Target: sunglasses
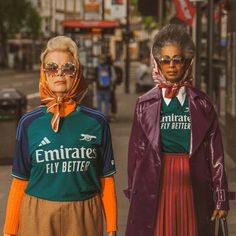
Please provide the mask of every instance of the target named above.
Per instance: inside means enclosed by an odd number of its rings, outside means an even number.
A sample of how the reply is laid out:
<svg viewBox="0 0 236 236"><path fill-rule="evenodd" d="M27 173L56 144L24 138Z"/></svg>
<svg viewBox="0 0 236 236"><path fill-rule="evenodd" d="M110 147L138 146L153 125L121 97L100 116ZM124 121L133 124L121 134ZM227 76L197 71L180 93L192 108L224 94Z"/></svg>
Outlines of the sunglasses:
<svg viewBox="0 0 236 236"><path fill-rule="evenodd" d="M169 56L165 56L163 57L158 59L159 64L164 65L170 65L171 61L172 61L174 65L179 66L183 65L183 64L185 60L182 56L175 56L171 58Z"/></svg>
<svg viewBox="0 0 236 236"><path fill-rule="evenodd" d="M64 76L74 76L76 72L76 67L73 63L69 62L68 62L64 64L59 68L59 66L55 63L49 63L44 65L44 69L45 73L47 73L48 76L54 76L58 74L59 69L61 70L61 74Z"/></svg>

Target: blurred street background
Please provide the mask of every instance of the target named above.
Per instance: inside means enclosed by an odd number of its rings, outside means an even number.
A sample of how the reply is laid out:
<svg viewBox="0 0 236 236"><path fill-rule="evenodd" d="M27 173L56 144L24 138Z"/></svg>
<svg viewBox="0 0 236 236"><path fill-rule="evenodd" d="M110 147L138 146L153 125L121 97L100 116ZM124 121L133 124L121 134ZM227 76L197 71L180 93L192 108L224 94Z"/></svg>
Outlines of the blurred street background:
<svg viewBox="0 0 236 236"><path fill-rule="evenodd" d="M49 38L58 35L66 35L74 39L80 48L79 57L84 69L84 75L89 87L89 92L84 101L85 105L96 108L96 97L95 74L99 59L102 54L111 56L119 74L120 80L116 87L117 112L111 116L111 130L117 169L116 179L118 200L119 226L119 236L124 236L128 207L128 202L124 196L123 191L127 184L127 151L134 107L137 97L143 93L145 85L139 83L137 72L145 64L148 72L151 77L151 67L149 57L152 40L159 28L169 23L184 24L196 43L196 54L193 74L195 85L207 93L213 101L218 115L224 142L225 152L226 170L231 191L236 191L236 141L235 137L236 125L236 0L23 0L19 1L11 0L4 1L0 0L0 140L0 233L3 227L6 203L11 180L11 166L14 147L16 126L21 115L39 105L38 87L40 63L40 54ZM228 217L229 232L231 236L236 235L236 201L230 201L231 210Z"/></svg>

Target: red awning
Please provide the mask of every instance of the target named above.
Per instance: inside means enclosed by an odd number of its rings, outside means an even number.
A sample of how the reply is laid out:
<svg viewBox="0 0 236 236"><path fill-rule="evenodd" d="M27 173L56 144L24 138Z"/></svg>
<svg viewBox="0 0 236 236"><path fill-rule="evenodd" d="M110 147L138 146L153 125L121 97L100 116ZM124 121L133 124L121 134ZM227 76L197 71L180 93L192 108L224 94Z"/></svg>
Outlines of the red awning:
<svg viewBox="0 0 236 236"><path fill-rule="evenodd" d="M81 28L114 28L119 26L118 22L116 21L103 20L99 21L93 20L66 20L62 22L62 24L64 27Z"/></svg>

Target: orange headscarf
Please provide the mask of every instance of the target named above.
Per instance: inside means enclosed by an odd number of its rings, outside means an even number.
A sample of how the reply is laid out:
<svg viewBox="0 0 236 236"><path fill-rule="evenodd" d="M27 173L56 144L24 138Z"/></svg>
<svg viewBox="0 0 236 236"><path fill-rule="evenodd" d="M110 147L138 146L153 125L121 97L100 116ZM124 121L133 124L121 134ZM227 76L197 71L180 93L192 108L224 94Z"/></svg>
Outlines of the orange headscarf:
<svg viewBox="0 0 236 236"><path fill-rule="evenodd" d="M65 95L61 97L56 96L50 89L47 82L43 68L43 66L41 66L40 77L39 90L40 94L41 104L42 105L47 107L47 112L51 112L53 113L53 117L51 121L51 125L54 132L57 132L59 128L60 118L60 117L64 117L66 116L74 110L77 106L77 104L81 102L87 92L87 85L85 82L83 75L82 69L80 64L79 63L79 67L76 73L76 75L74 79L74 82L71 88L66 95Z"/></svg>

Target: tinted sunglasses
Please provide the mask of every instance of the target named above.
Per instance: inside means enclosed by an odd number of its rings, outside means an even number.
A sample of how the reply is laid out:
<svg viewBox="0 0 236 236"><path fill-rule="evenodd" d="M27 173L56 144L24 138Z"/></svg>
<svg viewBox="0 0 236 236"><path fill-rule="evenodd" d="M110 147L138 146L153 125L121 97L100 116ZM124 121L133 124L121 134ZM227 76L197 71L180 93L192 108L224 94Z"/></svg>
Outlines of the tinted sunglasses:
<svg viewBox="0 0 236 236"><path fill-rule="evenodd" d="M183 65L183 64L185 60L182 56L175 56L171 58L169 56L165 56L163 57L158 59L159 64L164 65L170 65L171 61L172 61L174 65L179 66Z"/></svg>
<svg viewBox="0 0 236 236"><path fill-rule="evenodd" d="M63 64L60 69L59 66L55 63L49 63L44 65L44 69L45 73L47 73L48 76L54 76L58 74L59 69L61 70L61 74L64 76L74 76L76 72L76 67L73 63L69 62L68 62L64 64Z"/></svg>

